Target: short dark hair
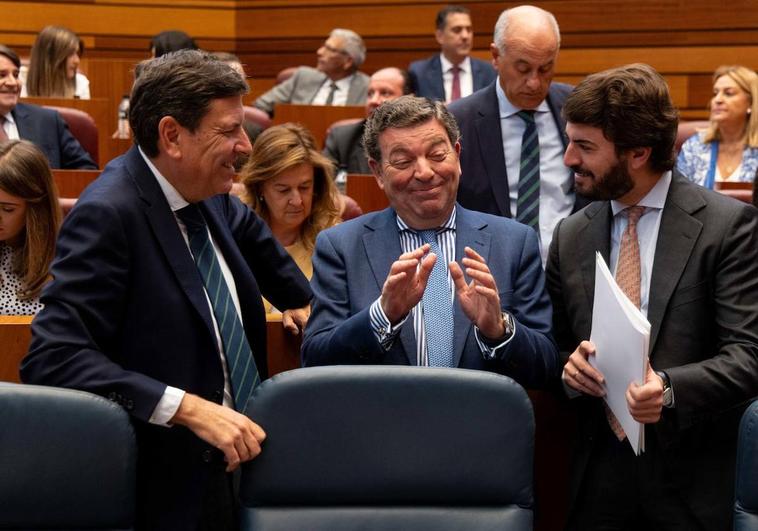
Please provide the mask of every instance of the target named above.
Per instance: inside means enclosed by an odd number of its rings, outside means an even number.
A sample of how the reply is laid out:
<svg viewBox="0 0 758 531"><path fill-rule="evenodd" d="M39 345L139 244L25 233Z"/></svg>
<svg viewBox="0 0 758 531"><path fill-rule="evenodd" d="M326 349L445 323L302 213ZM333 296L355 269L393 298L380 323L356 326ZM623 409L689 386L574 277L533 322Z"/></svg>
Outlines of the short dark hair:
<svg viewBox="0 0 758 531"><path fill-rule="evenodd" d="M647 64L638 63L606 70L586 77L567 98L562 111L567 122L592 126L601 129L605 138L614 144L617 152L639 147L652 147L650 158L651 169L658 171L667 171L673 168L675 160L674 147L678 124L678 113L672 103L666 82L660 74Z"/></svg>
<svg viewBox="0 0 758 531"><path fill-rule="evenodd" d="M217 99L246 94L249 89L247 84L233 68L208 53L192 50L184 50L144 61L139 64L130 99L129 121L136 142L149 158L158 156L158 124L163 117L172 116L182 126L194 132L202 119L206 114L212 101Z"/></svg>
<svg viewBox="0 0 758 531"><path fill-rule="evenodd" d="M10 48L0 43L0 54L8 58L17 68L21 68L21 62L18 55Z"/></svg>
<svg viewBox="0 0 758 531"><path fill-rule="evenodd" d="M184 49L198 50L198 46L193 38L183 31L177 30L168 30L159 33L153 37L150 42L150 49L154 49L155 56L156 58L171 52L175 52Z"/></svg>
<svg viewBox="0 0 758 531"><path fill-rule="evenodd" d="M468 8L458 5L447 5L438 12L436 16L436 29L441 31L444 30L447 24L447 17L452 14L463 14L470 15L470 11Z"/></svg>
<svg viewBox="0 0 758 531"><path fill-rule="evenodd" d="M378 162L382 160L379 142L379 137L385 130L393 128L405 128L423 124L432 119L437 119L445 129L451 144L454 145L460 137L460 132L457 124L453 116L447 109L444 103L410 95L406 95L393 100L383 102L371 115L366 122L363 137L364 149L366 156Z"/></svg>

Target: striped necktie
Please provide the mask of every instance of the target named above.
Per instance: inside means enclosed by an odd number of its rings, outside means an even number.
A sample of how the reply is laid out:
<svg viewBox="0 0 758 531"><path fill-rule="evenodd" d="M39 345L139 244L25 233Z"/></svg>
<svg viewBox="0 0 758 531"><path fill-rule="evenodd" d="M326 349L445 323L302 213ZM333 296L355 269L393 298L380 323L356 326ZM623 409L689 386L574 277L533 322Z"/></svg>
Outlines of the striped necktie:
<svg viewBox="0 0 758 531"><path fill-rule="evenodd" d="M518 185L517 213L516 220L539 231L539 211L540 175L539 140L534 116L535 110L523 110L516 113L525 123L525 128L522 139L520 169Z"/></svg>
<svg viewBox="0 0 758 531"><path fill-rule="evenodd" d="M419 231L419 234L424 242L430 244L431 250L437 257L422 298L423 304L423 314L427 345L427 354L429 366L453 367L453 341L454 325L451 292L447 277L447 266L445 258L437 241L436 229Z"/></svg>
<svg viewBox="0 0 758 531"><path fill-rule="evenodd" d="M196 204L191 204L175 212L187 227L189 243L198 270L204 282L219 329L230 376L235 406L238 411L244 412L250 396L260 380L252 351L248 342L241 322L209 236L205 220Z"/></svg>

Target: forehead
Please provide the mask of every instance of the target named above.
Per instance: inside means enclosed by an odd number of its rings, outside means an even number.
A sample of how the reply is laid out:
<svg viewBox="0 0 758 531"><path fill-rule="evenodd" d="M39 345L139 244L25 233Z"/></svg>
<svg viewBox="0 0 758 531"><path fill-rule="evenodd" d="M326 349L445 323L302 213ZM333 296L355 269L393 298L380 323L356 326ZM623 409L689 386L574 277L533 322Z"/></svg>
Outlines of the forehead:
<svg viewBox="0 0 758 531"><path fill-rule="evenodd" d="M506 57L514 61L520 60L535 64L544 64L554 60L558 52L559 47L556 35L548 24L528 25L522 23L512 28L504 40Z"/></svg>
<svg viewBox="0 0 758 531"><path fill-rule="evenodd" d="M613 143L605 138L604 134L601 128L585 124L582 124L567 122L566 127L566 133L570 141L576 143L591 143L598 147L609 147L613 148Z"/></svg>
<svg viewBox="0 0 758 531"><path fill-rule="evenodd" d="M385 88L389 86L398 91L402 91L404 81L401 75L397 73L387 72L389 73L382 73L376 74L370 78L369 85L369 89Z"/></svg>
<svg viewBox="0 0 758 531"><path fill-rule="evenodd" d="M471 26L471 20L469 15L464 13L451 13L447 15L445 22L445 29L449 29L455 27L467 26Z"/></svg>
<svg viewBox="0 0 758 531"><path fill-rule="evenodd" d="M726 88L731 87L736 88L742 90L738 83L730 76L725 74L718 78L714 84L714 87L722 88Z"/></svg>
<svg viewBox="0 0 758 531"><path fill-rule="evenodd" d="M344 40L342 37L336 36L331 36L326 39L325 43L330 46L334 48L342 49L344 45Z"/></svg>
<svg viewBox="0 0 758 531"><path fill-rule="evenodd" d="M445 143L449 148L450 142L445 129L439 120L432 118L426 122L416 125L402 128L392 127L387 129L381 133L379 138L380 148L383 155L389 155L394 152L401 151L421 151L439 143Z"/></svg>
<svg viewBox="0 0 758 531"><path fill-rule="evenodd" d="M244 117L244 112L241 95L228 97L211 100L208 111L201 120L201 126L207 126L212 127L219 126L231 126L242 122Z"/></svg>
<svg viewBox="0 0 758 531"><path fill-rule="evenodd" d="M7 57L4 55L0 54L0 69L5 70L16 70L17 68L15 64Z"/></svg>

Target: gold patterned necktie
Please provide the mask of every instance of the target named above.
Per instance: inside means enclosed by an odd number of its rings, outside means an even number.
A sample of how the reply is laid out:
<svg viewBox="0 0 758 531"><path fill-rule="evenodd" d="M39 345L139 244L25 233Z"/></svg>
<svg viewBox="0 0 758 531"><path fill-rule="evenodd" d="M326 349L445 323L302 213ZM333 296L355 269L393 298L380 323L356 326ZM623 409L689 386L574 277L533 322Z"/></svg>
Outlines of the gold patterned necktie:
<svg viewBox="0 0 758 531"><path fill-rule="evenodd" d="M641 267L639 241L637 231L637 224L645 209L641 206L633 206L625 209L628 220L627 226L622 236L616 270L616 281L619 287L636 307L640 309L641 301ZM605 409L609 425L619 441L623 440L626 436L618 420L606 404Z"/></svg>

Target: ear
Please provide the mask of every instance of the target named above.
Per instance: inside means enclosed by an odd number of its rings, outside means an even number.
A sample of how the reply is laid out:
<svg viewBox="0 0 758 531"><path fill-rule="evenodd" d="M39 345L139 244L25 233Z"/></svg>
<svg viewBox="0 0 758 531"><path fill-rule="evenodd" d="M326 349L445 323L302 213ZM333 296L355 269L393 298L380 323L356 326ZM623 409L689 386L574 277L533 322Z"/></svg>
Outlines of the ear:
<svg viewBox="0 0 758 531"><path fill-rule="evenodd" d="M442 45L443 41L444 31L442 30L437 29L435 32L435 36L436 40L439 45Z"/></svg>
<svg viewBox="0 0 758 531"><path fill-rule="evenodd" d="M638 147L627 150L627 158L630 168L637 170L643 169L647 164L650 158L652 152L652 148L648 146L649 147Z"/></svg>
<svg viewBox="0 0 758 531"><path fill-rule="evenodd" d="M167 154L171 159L180 159L182 154L181 143L182 137L186 130L178 123L174 117L170 116L165 116L158 122L158 141L159 151Z"/></svg>
<svg viewBox="0 0 758 531"><path fill-rule="evenodd" d="M492 57L492 64L495 69L498 70L498 61L500 58L500 51L499 49L494 42L490 44L490 50Z"/></svg>
<svg viewBox="0 0 758 531"><path fill-rule="evenodd" d="M380 189L384 191L384 180L381 168L381 164L372 158L368 157L368 163L374 177Z"/></svg>

